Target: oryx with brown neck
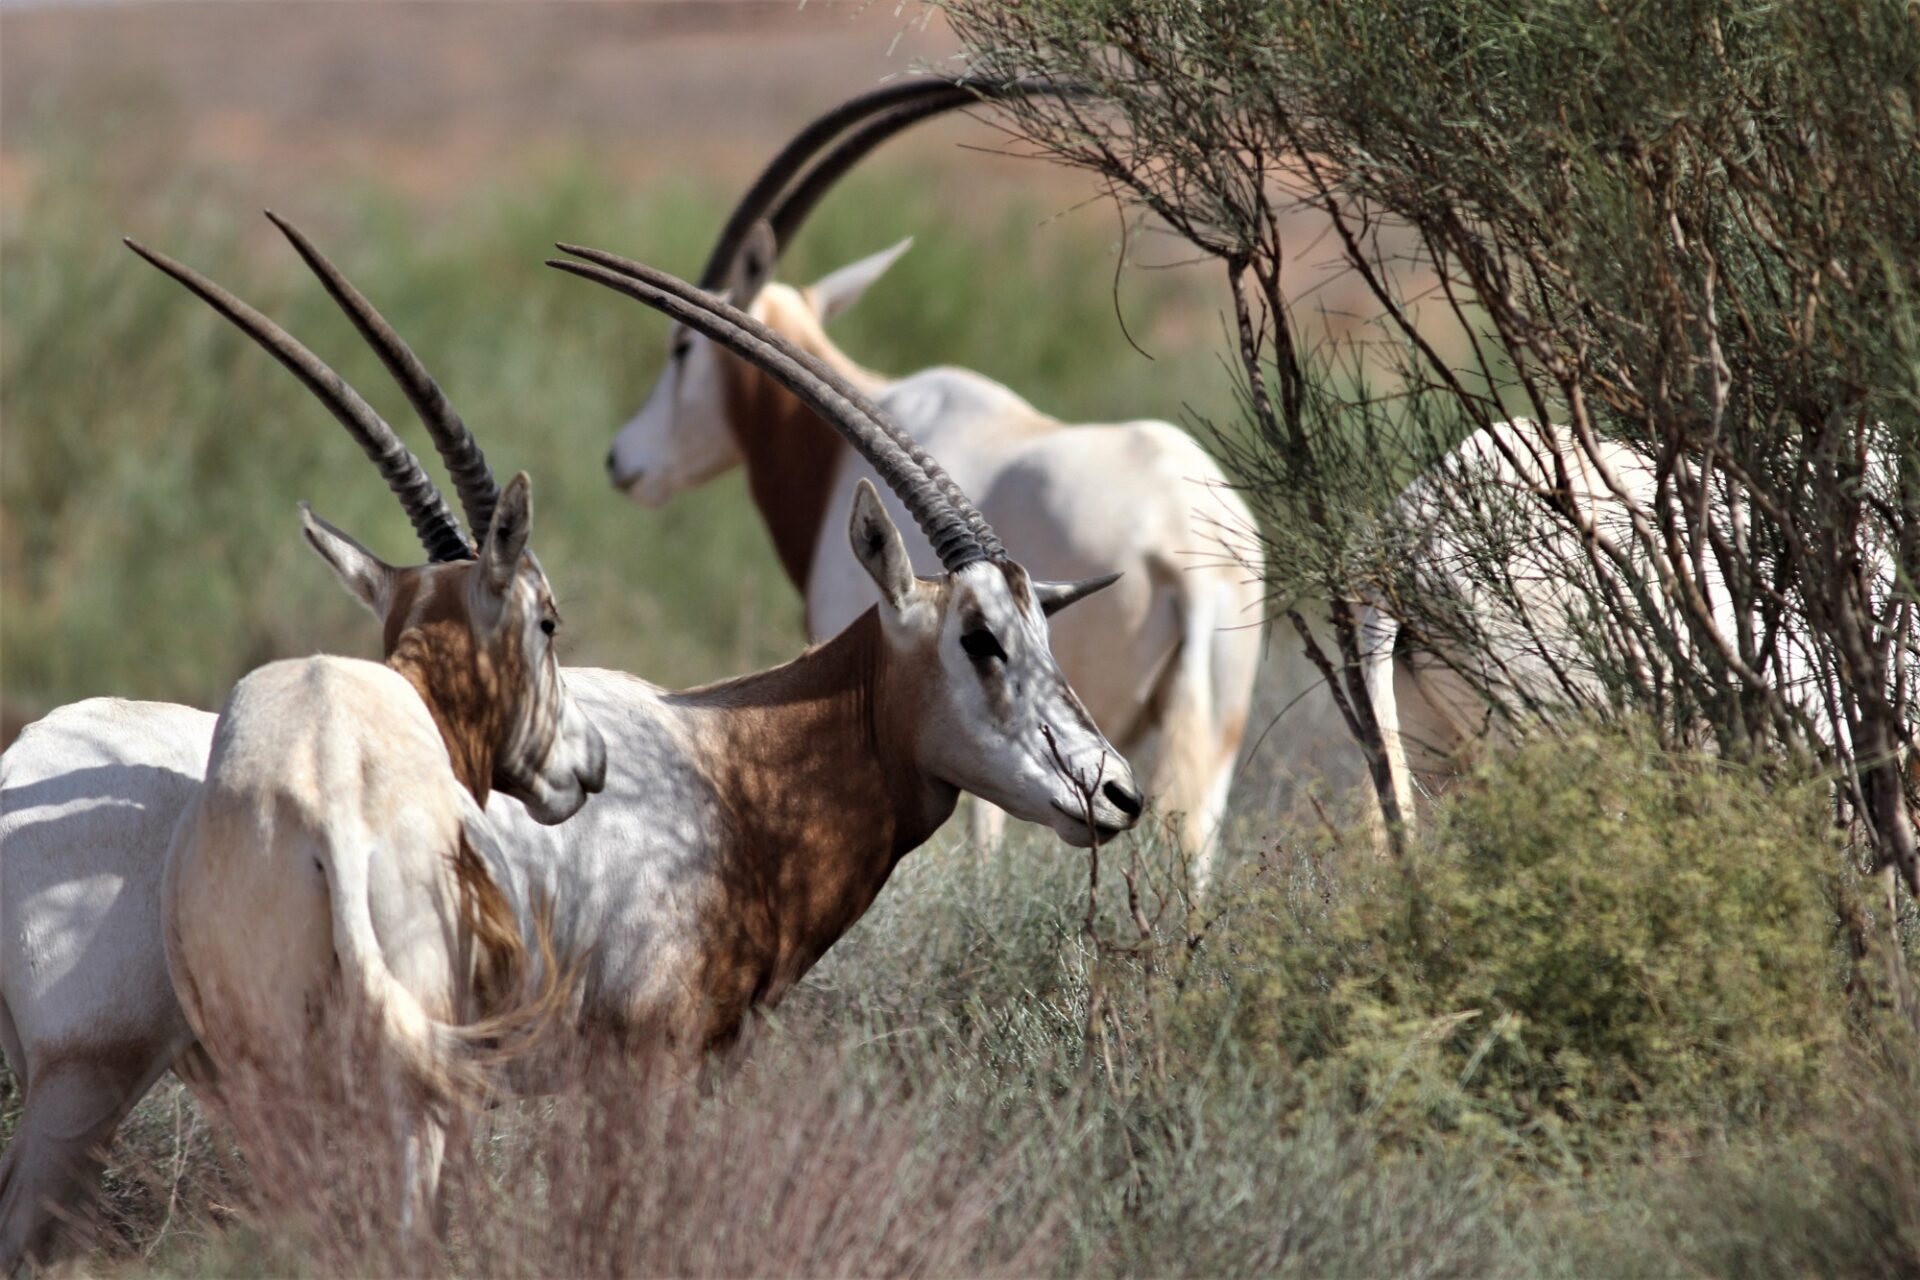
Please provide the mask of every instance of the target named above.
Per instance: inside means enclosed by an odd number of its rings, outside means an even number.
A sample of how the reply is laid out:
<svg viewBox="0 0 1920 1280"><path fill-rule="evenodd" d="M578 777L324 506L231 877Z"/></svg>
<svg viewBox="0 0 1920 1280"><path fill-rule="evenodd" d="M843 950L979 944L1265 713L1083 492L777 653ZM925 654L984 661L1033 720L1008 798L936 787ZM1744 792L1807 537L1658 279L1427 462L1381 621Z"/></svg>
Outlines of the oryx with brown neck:
<svg viewBox="0 0 1920 1280"><path fill-rule="evenodd" d="M943 366L896 379L861 368L832 342L826 331L905 250L905 242L798 289L771 281L779 255L836 180L879 143L914 122L994 97L1079 91L1045 82L928 82L898 84L854 99L809 125L769 164L729 217L700 280L877 403L946 468L1038 572L1067 579L1122 570L1123 583L1053 627L1053 652L1094 716L1135 764L1165 813L1183 815L1181 833L1204 881L1246 723L1261 643L1262 595L1251 513L1216 465L1184 431L1158 420L1069 427L978 372ZM786 574L805 599L807 632L816 639L835 634L868 605L867 574L834 529L858 482L874 473L809 407L768 373L682 323L669 330L667 365L639 412L618 432L606 461L614 486L650 507L740 465ZM929 544L907 532L909 556L922 567L937 563ZM990 820L975 826L986 837L998 826Z"/></svg>
<svg viewBox="0 0 1920 1280"><path fill-rule="evenodd" d="M644 302L765 371L832 428L873 467L939 558L940 575L915 576L903 537L871 483L855 489L845 540L868 585L868 607L838 634L785 667L675 695L627 681L624 713L610 714L616 761L631 750L636 768L616 767L608 791L617 806L624 784L646 789L627 803L684 824L645 864L603 874L645 877L662 896L556 894L561 935L596 938L600 988L614 1004L594 1013L633 1029L663 1028L676 1043L715 1046L735 1036L749 1007L778 999L865 910L899 861L946 820L962 790L983 797L1082 846L1132 828L1144 809L1128 763L1104 738L1051 656L1047 617L1112 583L1111 574L1068 584L1037 580L1009 556L990 524L918 444L835 372L722 300L648 267L599 251L568 249L585 260L552 263ZM570 911L598 917L591 929L568 919Z"/></svg>
<svg viewBox="0 0 1920 1280"><path fill-rule="evenodd" d="M946 476L880 412L818 364L701 290L613 259L610 266L569 265L660 307L771 371L870 461L942 556L943 574L915 577L895 522L870 490L858 492L845 532L869 585L869 609L842 633L781 668L678 694L619 672L566 668L565 687L605 738L606 789L569 822L541 826L519 802L495 794L485 811L495 847L482 851L526 932L536 900L550 904L548 936L557 952L581 960L570 1013L581 1031L694 1048L727 1045L754 1006L772 1004L862 915L901 859L948 817L961 791L974 792L1083 846L1133 827L1144 804L1127 763L1099 732L1050 655L1047 617L1104 584L1038 582L1008 556L992 529ZM0 1043L26 1088L23 1122L0 1162L0 1270L37 1247L98 1178L98 1152L134 1102L194 1041L166 978L158 876L174 823L198 792L216 718L178 705L96 699L65 707L30 728L0 760ZM426 419L457 480L478 458L470 434L448 411ZM405 497L414 472L384 450L379 459ZM434 403L415 382L416 405Z"/></svg>
<svg viewBox="0 0 1920 1280"><path fill-rule="evenodd" d="M463 1071L459 1025L501 1016L528 967L519 918L495 879L496 838L482 809L495 786L515 797L536 821L555 824L572 816L605 781L605 743L564 687L552 642L559 622L548 581L528 546L532 522L530 480L521 472L501 493L482 469L462 490L475 539L463 533L419 464L356 392L282 328L215 284L162 254L131 247L197 294L298 375L386 472L435 562L398 569L302 507L305 538L382 625L386 663L322 656L272 662L243 678L227 698L214 733L204 781L171 838L161 904L168 969L186 1019L220 1075L242 1066L297 1088L308 1076L316 1032L343 1016L372 1027L418 1097L450 1102ZM452 414L423 368L353 287L291 226L275 219L390 366L418 374L431 412ZM412 1172L410 1217L431 1203L445 1136L436 1107L417 1105L396 1153Z"/></svg>

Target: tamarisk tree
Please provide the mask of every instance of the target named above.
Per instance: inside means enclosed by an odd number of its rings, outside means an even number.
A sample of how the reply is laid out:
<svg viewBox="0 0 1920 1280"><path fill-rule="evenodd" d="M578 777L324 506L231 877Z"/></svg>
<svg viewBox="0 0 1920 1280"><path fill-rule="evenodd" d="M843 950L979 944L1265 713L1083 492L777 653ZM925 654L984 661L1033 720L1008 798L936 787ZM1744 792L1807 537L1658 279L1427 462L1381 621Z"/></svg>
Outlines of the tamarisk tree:
<svg viewBox="0 0 1920 1280"><path fill-rule="evenodd" d="M1919 877L1905 763L1914 727L1912 586L1920 556L1920 12L1889 0L1780 5L1749 0L1478 0L1331 4L1318 0L952 0L945 7L982 72L1085 80L1094 98L1018 104L1018 129L1049 156L1095 172L1128 204L1222 264L1231 290L1246 422L1218 432L1231 469L1257 502L1275 599L1332 601L1336 653L1316 653L1375 764L1385 759L1360 666L1353 600L1381 604L1413 657L1471 691L1476 710L1516 728L1585 712L1651 714L1665 736L1758 764L1824 765L1882 865ZM1362 283L1373 313L1362 337L1308 345L1281 276L1303 253L1300 209L1327 230L1318 248ZM1390 823L1402 821L1379 766L1372 772Z"/></svg>

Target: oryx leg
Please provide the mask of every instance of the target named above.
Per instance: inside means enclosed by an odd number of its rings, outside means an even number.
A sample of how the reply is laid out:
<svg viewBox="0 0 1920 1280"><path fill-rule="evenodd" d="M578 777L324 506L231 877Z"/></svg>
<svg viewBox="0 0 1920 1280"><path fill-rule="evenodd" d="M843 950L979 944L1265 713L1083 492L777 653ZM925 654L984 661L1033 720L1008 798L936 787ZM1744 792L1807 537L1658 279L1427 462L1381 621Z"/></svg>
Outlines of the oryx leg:
<svg viewBox="0 0 1920 1280"><path fill-rule="evenodd" d="M434 1236L445 1228L443 1207L440 1200L439 1185L448 1143L448 1127L427 1111L416 1117L401 1146L403 1203L400 1229L403 1241L415 1235Z"/></svg>
<svg viewBox="0 0 1920 1280"><path fill-rule="evenodd" d="M20 1124L0 1161L0 1275L10 1275L27 1262L46 1262L86 1233L96 1217L98 1188L107 1150L122 1120L170 1064L171 1048L135 1042L76 1045L40 1054L29 1070L22 1065L24 1107ZM10 1062L24 1064L16 1045L9 1045Z"/></svg>
<svg viewBox="0 0 1920 1280"><path fill-rule="evenodd" d="M1415 816L1413 779L1407 758L1403 727L1395 686L1395 650L1399 629L1399 622L1370 604L1360 611L1358 634L1363 682L1386 761L1392 797L1403 829L1410 828ZM1377 782L1372 810L1375 851L1386 857L1393 848L1384 806L1380 803Z"/></svg>
<svg viewBox="0 0 1920 1280"><path fill-rule="evenodd" d="M1147 769L1154 781L1151 793L1163 814L1178 815L1177 833L1188 863L1195 896L1205 895L1212 875L1212 864L1223 826L1258 660L1258 632L1222 625L1222 606L1230 604L1231 586L1196 575L1167 575L1178 591L1179 645L1163 672L1156 700L1162 713Z"/></svg>

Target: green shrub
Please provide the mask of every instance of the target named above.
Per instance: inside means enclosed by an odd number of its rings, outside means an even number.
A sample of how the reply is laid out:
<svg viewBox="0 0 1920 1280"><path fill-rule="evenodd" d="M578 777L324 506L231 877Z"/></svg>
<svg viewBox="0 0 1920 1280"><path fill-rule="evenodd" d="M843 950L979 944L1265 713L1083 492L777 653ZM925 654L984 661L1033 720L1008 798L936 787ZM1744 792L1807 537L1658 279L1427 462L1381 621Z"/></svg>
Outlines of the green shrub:
<svg viewBox="0 0 1920 1280"><path fill-rule="evenodd" d="M1609 1143L1757 1120L1806 1102L1847 1030L1829 877L1844 864L1818 786L1779 787L1705 760L1666 757L1633 736L1589 731L1533 743L1484 764L1446 805L1430 836L1417 845L1410 875L1379 864L1360 865L1336 885L1321 858L1271 857L1253 876L1250 913L1235 931L1219 991L1231 997L1241 1043L1335 1085L1409 1142L1436 1132L1482 1131L1527 1157L1582 1160Z"/></svg>

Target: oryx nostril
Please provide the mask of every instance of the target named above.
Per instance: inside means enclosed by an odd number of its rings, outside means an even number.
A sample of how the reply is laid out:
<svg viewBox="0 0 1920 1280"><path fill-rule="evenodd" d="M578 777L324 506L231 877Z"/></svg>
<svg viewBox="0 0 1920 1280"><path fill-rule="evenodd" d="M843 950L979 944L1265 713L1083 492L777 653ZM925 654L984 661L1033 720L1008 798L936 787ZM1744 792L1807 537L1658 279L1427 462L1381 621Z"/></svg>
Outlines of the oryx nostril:
<svg viewBox="0 0 1920 1280"><path fill-rule="evenodd" d="M1138 818L1144 809L1141 795L1115 782L1109 781L1102 788L1103 795L1117 808L1129 818Z"/></svg>
<svg viewBox="0 0 1920 1280"><path fill-rule="evenodd" d="M616 459L616 448L610 447L606 455L605 464L606 470L611 474L615 472L617 464Z"/></svg>

